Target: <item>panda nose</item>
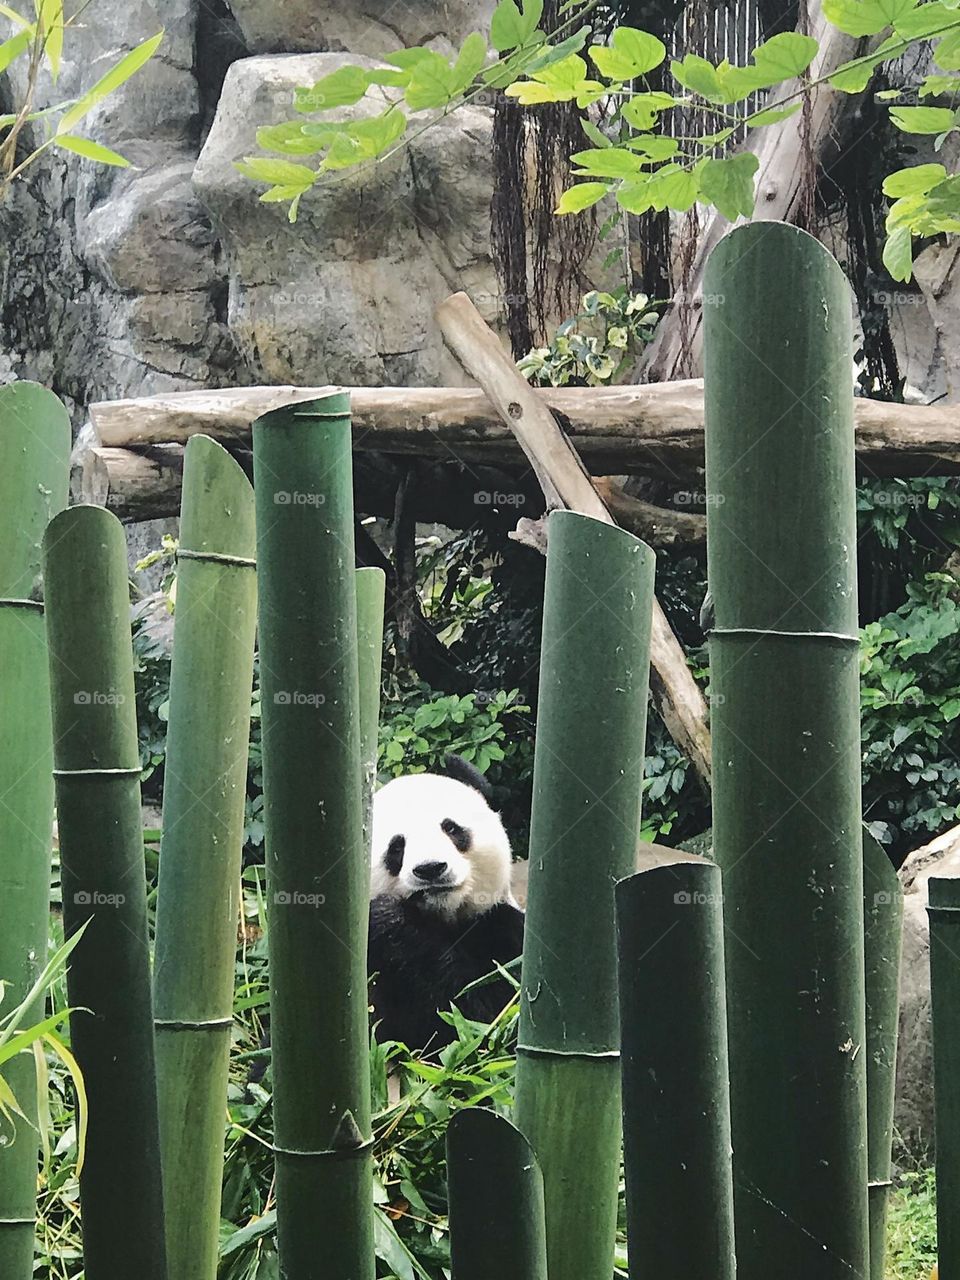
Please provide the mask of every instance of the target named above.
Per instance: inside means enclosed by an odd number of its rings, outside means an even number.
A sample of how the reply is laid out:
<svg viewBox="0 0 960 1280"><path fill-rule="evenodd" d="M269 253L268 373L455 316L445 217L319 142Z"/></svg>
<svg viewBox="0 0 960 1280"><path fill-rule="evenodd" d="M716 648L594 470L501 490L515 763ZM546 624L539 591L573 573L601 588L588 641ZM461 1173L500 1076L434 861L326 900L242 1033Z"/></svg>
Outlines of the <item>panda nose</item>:
<svg viewBox="0 0 960 1280"><path fill-rule="evenodd" d="M414 874L418 879L428 883L433 883L441 879L447 871L448 864L443 861L435 861L417 864L414 869Z"/></svg>

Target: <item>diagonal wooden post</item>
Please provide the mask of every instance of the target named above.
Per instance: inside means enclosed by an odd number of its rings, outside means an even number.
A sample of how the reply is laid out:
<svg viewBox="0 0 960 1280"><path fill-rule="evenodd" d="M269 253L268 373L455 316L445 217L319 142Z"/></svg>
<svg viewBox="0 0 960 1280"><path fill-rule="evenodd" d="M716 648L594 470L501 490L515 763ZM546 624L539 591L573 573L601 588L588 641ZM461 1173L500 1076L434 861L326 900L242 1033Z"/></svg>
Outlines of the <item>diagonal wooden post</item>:
<svg viewBox="0 0 960 1280"><path fill-rule="evenodd" d="M612 524L616 523L596 489L578 455L544 401L516 369L514 363L466 294L461 292L446 299L435 312L445 340L467 372L473 376L516 437L537 476L549 508L565 507ZM683 650L672 630L658 601L654 598L651 643L651 687L656 705L672 738L692 762L699 778L708 789L710 784L710 742L705 701L689 669Z"/></svg>

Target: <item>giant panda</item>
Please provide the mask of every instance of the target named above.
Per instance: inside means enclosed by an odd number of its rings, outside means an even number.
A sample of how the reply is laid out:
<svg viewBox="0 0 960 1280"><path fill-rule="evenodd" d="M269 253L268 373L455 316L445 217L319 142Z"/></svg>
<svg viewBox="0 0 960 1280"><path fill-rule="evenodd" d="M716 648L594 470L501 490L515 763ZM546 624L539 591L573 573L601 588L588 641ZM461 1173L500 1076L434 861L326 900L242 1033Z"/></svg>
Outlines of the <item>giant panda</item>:
<svg viewBox="0 0 960 1280"><path fill-rule="evenodd" d="M501 978L461 996L464 988L521 955L524 917L511 892L511 847L499 815L491 806L489 785L477 769L457 755L446 758L444 774L419 773L398 777L383 785L372 801L371 892L368 969L373 978L371 994L378 1039L401 1041L414 1051L435 1051L456 1038L453 1029L438 1016L454 1002L468 1019L490 1023L511 999L512 988Z"/></svg>

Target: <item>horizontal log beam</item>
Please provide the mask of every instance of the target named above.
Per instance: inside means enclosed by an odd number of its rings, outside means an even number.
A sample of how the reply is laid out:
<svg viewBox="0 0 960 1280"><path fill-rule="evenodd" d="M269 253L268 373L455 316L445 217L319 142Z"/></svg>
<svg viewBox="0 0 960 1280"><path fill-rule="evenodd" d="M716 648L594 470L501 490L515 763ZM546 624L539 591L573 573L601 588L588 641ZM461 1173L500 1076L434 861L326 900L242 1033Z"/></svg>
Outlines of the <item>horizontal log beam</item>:
<svg viewBox="0 0 960 1280"><path fill-rule="evenodd" d="M675 480L680 488L689 483L703 466L703 382L691 380L636 386L546 389L538 392L564 428L591 474L649 474ZM493 465L519 464L523 456L517 442L482 391L472 388L355 388L351 390L355 449ZM205 432L226 443L249 445L252 419L278 405L315 398L330 389L276 386L187 392L94 404L89 410L102 446L143 448L160 444L183 443L194 433ZM857 456L862 469L869 474L899 476L960 473L960 405L917 406L856 399Z"/></svg>

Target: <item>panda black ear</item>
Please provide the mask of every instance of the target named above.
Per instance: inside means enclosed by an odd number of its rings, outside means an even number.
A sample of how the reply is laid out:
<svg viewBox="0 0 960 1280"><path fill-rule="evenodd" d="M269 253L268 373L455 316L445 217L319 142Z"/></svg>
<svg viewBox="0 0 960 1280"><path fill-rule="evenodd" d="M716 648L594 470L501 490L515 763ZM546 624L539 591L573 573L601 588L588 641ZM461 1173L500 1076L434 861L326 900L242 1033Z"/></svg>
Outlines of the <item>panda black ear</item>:
<svg viewBox="0 0 960 1280"><path fill-rule="evenodd" d="M456 753L448 753L445 758L443 769L443 774L477 791L489 803L493 800L493 788L483 774L472 764Z"/></svg>

